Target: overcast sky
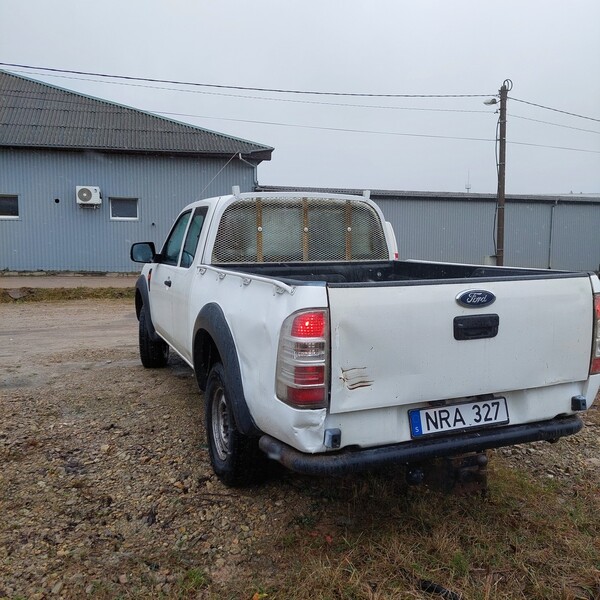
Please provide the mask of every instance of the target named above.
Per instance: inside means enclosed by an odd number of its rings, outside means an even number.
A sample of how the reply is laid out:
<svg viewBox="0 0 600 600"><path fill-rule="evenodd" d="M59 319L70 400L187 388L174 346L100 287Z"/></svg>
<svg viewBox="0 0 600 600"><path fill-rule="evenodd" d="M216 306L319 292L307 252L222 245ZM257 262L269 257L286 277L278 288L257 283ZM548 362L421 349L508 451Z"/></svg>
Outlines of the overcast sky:
<svg viewBox="0 0 600 600"><path fill-rule="evenodd" d="M235 86L371 94L484 94L492 98L507 77L514 85L508 105L506 193L600 193L600 2L596 0L477 0L369 0L218 0L0 0L0 62L98 73ZM274 147L272 161L260 164L258 175L260 184L464 192L468 181L472 192L496 192L495 154L496 108L483 105L485 98L371 98L265 93L157 84L124 85L113 80L57 77L40 71L0 67L63 87ZM592 118L584 119L532 106L518 99ZM485 141L452 138L479 138Z"/></svg>

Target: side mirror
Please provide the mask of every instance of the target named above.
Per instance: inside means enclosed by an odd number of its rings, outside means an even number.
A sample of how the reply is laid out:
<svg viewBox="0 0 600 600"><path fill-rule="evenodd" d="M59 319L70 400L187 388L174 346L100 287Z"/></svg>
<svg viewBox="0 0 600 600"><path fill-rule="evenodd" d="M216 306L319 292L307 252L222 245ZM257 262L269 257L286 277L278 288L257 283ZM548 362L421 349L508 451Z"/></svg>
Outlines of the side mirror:
<svg viewBox="0 0 600 600"><path fill-rule="evenodd" d="M148 263L155 262L155 258L156 254L155 247L153 242L141 242L139 243L135 243L131 246L130 253L130 257L132 261L140 263Z"/></svg>

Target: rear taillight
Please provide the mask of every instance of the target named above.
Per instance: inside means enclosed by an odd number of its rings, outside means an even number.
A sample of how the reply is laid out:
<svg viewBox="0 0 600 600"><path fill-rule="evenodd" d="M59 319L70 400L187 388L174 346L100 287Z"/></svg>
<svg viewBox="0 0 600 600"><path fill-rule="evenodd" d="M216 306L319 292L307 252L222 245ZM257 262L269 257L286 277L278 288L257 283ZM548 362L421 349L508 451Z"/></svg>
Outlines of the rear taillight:
<svg viewBox="0 0 600 600"><path fill-rule="evenodd" d="M284 321L281 331L278 352L276 382L276 394L279 399L297 408L324 408L327 404L328 376L328 316L326 310L312 310L293 314Z"/></svg>
<svg viewBox="0 0 600 600"><path fill-rule="evenodd" d="M590 374L600 374L600 294L594 294L594 316L593 339L592 355L590 369Z"/></svg>

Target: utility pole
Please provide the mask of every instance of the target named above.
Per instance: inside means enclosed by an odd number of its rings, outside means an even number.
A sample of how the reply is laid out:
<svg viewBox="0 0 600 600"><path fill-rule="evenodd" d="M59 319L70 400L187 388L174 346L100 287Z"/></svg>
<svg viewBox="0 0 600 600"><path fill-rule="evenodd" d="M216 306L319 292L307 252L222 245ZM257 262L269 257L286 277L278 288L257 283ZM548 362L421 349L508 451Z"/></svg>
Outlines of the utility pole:
<svg viewBox="0 0 600 600"><path fill-rule="evenodd" d="M498 142L499 146L497 194L497 229L496 252L496 265L500 266L504 265L505 212L505 189L506 167L506 143L507 105L508 93L512 88L512 80L506 79L500 89L499 136Z"/></svg>

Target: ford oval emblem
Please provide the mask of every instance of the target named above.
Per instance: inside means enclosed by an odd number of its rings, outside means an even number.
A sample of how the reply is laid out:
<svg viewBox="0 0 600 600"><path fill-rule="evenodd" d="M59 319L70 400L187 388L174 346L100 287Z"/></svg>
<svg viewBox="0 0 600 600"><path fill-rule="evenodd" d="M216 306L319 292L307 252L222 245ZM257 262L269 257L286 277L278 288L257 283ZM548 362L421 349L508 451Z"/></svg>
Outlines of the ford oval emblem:
<svg viewBox="0 0 600 600"><path fill-rule="evenodd" d="M491 305L496 300L496 296L491 292L484 290L470 290L459 293L456 299L457 303L467 308L477 308Z"/></svg>

